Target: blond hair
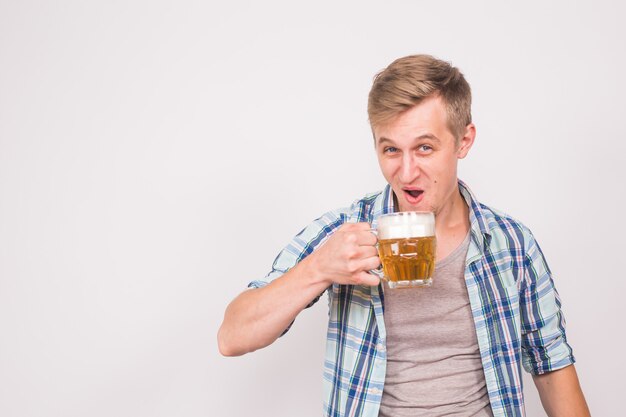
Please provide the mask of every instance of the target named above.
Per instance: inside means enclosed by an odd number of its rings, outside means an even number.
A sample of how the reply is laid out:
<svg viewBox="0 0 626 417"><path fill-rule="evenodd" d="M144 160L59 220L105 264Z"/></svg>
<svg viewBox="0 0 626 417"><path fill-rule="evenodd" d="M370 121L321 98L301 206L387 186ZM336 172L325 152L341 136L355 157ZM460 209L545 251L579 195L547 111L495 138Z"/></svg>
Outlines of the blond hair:
<svg viewBox="0 0 626 417"><path fill-rule="evenodd" d="M402 113L417 105L424 99L431 96L440 96L446 106L448 127L458 142L463 135L467 125L471 123L471 89L460 70L449 63L435 58L429 55L422 54L403 57L396 60L375 76L368 100L368 116L373 129L391 122Z"/></svg>

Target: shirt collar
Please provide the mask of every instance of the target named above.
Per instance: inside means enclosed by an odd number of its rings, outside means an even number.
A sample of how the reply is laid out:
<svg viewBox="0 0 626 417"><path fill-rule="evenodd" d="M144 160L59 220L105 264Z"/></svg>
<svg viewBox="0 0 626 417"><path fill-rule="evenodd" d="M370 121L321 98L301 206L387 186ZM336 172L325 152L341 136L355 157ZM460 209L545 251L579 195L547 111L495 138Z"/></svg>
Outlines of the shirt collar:
<svg viewBox="0 0 626 417"><path fill-rule="evenodd" d="M459 179L458 181L459 189L469 208L470 229L472 237L478 248L480 248L482 253L488 247L491 240L491 234L488 226L487 213L485 212L473 193L465 183Z"/></svg>
<svg viewBox="0 0 626 417"><path fill-rule="evenodd" d="M374 230L377 226L378 217L384 214L392 213L394 212L393 197L393 193L390 185L388 183L385 187L381 193L379 193L374 202L373 208L369 220Z"/></svg>

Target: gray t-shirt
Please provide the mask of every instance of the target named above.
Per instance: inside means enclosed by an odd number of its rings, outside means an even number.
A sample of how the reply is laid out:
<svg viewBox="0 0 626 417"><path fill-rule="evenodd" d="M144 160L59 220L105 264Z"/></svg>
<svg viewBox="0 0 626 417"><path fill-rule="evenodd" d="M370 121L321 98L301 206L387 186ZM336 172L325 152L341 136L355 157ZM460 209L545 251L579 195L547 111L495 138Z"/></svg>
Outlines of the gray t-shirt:
<svg viewBox="0 0 626 417"><path fill-rule="evenodd" d="M492 417L470 304L464 279L465 261L470 241L469 232L464 241L454 252L436 264L432 287L394 289L384 288L384 317L387 335L387 369L379 417L423 416Z"/></svg>

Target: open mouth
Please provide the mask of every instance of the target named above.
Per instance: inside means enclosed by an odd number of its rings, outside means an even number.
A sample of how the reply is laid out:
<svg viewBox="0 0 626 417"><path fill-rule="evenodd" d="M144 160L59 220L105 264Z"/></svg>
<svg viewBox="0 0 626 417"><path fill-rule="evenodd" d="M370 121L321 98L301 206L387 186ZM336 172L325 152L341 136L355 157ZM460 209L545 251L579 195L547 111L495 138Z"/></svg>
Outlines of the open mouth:
<svg viewBox="0 0 626 417"><path fill-rule="evenodd" d="M421 190L409 190L405 189L404 192L413 198L418 198L424 192Z"/></svg>
<svg viewBox="0 0 626 417"><path fill-rule="evenodd" d="M422 201L424 197L424 191L419 189L411 189L405 188L404 190L403 188L404 196L404 201L409 204L413 206L415 206L419 205Z"/></svg>

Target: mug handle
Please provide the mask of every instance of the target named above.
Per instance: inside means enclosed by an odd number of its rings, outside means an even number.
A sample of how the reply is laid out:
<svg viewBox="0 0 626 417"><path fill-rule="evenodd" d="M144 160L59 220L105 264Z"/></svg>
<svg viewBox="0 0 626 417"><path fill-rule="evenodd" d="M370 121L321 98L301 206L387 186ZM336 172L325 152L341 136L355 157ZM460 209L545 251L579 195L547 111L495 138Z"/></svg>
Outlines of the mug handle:
<svg viewBox="0 0 626 417"><path fill-rule="evenodd" d="M381 263L378 268L370 270L368 272L376 276L380 279L384 281L388 281L388 278L385 276L384 271L382 267L382 263ZM370 229L368 230L378 238L378 231L375 229ZM378 250L378 244L377 242L376 247Z"/></svg>

